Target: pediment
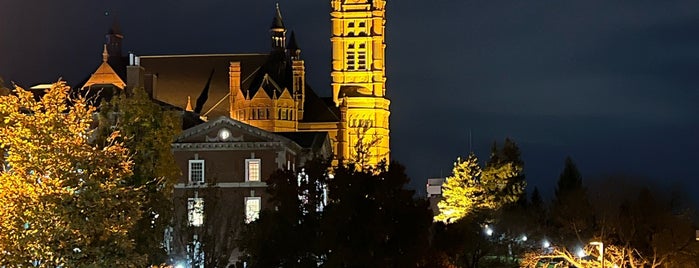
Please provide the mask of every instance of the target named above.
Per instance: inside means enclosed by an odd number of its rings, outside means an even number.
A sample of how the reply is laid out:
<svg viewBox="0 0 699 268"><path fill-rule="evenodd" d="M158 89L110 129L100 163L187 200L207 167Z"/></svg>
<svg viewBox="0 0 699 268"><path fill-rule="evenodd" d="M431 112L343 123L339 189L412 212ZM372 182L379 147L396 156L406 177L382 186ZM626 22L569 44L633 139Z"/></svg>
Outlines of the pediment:
<svg viewBox="0 0 699 268"><path fill-rule="evenodd" d="M186 130L176 137L174 143L233 143L242 142L246 143L263 142L281 142L286 144L295 143L284 137L266 131L244 123L230 118L226 116L223 116L218 118L196 126Z"/></svg>

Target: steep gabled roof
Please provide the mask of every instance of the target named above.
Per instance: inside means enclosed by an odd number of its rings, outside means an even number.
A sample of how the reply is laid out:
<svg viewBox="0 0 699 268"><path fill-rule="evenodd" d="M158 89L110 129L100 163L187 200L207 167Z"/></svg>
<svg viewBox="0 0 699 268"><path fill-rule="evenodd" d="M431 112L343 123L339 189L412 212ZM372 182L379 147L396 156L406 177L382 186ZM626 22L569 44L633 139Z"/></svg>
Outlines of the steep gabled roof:
<svg viewBox="0 0 699 268"><path fill-rule="evenodd" d="M157 75L157 85L152 97L165 102L176 104L184 103L188 96L195 99L200 95L212 72L214 70L209 90L208 99L202 110L202 114L210 112L207 116L211 118L228 115L229 69L231 62L241 62L241 79L243 92L250 87L254 77L260 73L261 66L267 61L268 54L201 54L199 55L166 55L140 56L140 63L145 69L145 73Z"/></svg>
<svg viewBox="0 0 699 268"><path fill-rule="evenodd" d="M338 108L334 104L331 98L322 98L317 95L306 82L306 92L304 104L304 113L303 118L300 122L339 122L339 117L340 113Z"/></svg>

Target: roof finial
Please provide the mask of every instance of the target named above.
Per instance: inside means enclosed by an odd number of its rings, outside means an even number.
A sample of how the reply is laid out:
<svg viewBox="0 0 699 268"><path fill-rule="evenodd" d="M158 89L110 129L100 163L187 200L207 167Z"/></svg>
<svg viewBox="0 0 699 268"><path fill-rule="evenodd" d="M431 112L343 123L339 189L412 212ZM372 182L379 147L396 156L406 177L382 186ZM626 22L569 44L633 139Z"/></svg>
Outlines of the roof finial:
<svg viewBox="0 0 699 268"><path fill-rule="evenodd" d="M103 58L103 62L107 62L108 60L109 55L107 50L107 46L105 43L103 46L103 52L102 54Z"/></svg>
<svg viewBox="0 0 699 268"><path fill-rule="evenodd" d="M275 16L273 20L272 27L270 28L275 29L281 29L285 28L283 22L282 16L279 4L277 1L276 5L276 9Z"/></svg>
<svg viewBox="0 0 699 268"><path fill-rule="evenodd" d="M187 96L187 104L185 110L189 112L192 112L193 111L191 103L191 97L189 96Z"/></svg>
<svg viewBox="0 0 699 268"><path fill-rule="evenodd" d="M276 2L276 6L277 16L281 19L282 19L282 15L281 14L279 2Z"/></svg>

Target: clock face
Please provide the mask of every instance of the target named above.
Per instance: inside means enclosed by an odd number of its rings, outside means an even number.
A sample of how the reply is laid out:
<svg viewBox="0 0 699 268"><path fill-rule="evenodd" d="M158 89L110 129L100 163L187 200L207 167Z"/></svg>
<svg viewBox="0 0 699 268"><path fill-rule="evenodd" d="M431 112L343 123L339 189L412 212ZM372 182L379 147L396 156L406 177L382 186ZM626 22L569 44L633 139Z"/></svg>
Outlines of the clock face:
<svg viewBox="0 0 699 268"><path fill-rule="evenodd" d="M225 129L221 129L218 134L220 139L223 140L227 140L231 135L230 131L224 128Z"/></svg>

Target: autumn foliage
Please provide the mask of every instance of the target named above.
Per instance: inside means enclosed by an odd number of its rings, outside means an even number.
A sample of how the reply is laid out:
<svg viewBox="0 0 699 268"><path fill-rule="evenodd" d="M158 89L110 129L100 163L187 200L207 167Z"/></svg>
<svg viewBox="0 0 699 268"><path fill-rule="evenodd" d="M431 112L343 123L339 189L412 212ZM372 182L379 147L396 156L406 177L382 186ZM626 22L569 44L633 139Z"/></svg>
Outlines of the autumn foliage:
<svg viewBox="0 0 699 268"><path fill-rule="evenodd" d="M69 88L62 82L56 82L38 101L31 92L15 87L12 95L0 97L0 147L5 153L5 163L0 175L0 266L15 267L143 267L144 257L134 253L134 243L129 237L129 232L140 217L139 205L142 199L140 189L129 186L125 181L132 173L132 163L127 149L120 143L115 141L119 134L115 132L110 134L106 145L96 146L92 144L94 108L87 105L84 99L68 99Z"/></svg>

